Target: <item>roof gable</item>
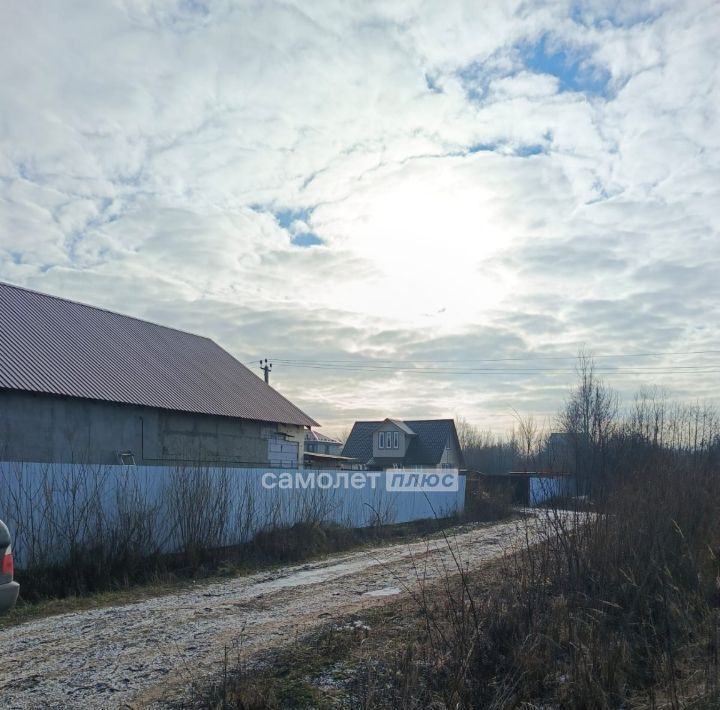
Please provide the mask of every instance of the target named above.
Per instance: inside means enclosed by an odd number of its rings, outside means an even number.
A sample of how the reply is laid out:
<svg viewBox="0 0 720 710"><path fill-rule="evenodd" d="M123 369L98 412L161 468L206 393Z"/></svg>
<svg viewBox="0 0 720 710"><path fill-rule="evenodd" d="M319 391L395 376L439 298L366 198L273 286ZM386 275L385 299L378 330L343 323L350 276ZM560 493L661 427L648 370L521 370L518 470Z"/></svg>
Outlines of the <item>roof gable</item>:
<svg viewBox="0 0 720 710"><path fill-rule="evenodd" d="M409 436L415 436L415 432L404 422L400 420L390 418L386 418L386 419L379 423L375 430L377 431L389 424L395 427L404 433Z"/></svg>
<svg viewBox="0 0 720 710"><path fill-rule="evenodd" d="M25 289L0 282L0 388L60 395L188 412L308 426L315 425L314 421L210 339L98 308Z"/></svg>

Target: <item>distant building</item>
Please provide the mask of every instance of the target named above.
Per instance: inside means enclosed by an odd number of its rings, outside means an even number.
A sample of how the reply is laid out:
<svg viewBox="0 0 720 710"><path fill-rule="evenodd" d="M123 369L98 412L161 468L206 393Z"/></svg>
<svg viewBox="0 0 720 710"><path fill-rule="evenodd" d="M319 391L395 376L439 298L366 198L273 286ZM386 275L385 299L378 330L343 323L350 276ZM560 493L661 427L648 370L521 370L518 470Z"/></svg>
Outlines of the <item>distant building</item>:
<svg viewBox="0 0 720 710"><path fill-rule="evenodd" d="M341 455L343 444L340 440L333 438L313 430L310 430L305 432L305 451L313 453L335 455Z"/></svg>
<svg viewBox="0 0 720 710"><path fill-rule="evenodd" d="M353 459L341 455L343 446L342 442L338 440L313 430L306 431L305 440L304 467L308 468L321 469L331 469L349 468L354 463Z"/></svg>
<svg viewBox="0 0 720 710"><path fill-rule="evenodd" d="M380 470L396 467L438 467L461 468L464 463L455 425L453 419L404 421L388 418L381 421L359 421L355 423L341 454L350 458L370 469Z"/></svg>
<svg viewBox="0 0 720 710"><path fill-rule="evenodd" d="M305 431L317 423L208 338L0 282L0 461L168 465L190 464L299 467L303 460Z"/></svg>

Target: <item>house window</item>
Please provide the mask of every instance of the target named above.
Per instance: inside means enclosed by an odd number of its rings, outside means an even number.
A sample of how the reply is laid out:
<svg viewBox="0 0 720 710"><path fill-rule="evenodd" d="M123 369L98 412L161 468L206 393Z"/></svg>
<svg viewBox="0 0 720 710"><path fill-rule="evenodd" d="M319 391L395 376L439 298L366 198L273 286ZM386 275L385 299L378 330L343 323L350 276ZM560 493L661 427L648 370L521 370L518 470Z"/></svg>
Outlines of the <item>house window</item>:
<svg viewBox="0 0 720 710"><path fill-rule="evenodd" d="M399 448L399 433L397 432L393 432L393 446L394 450Z"/></svg>
<svg viewBox="0 0 720 710"><path fill-rule="evenodd" d="M379 441L378 445L380 449L384 449L385 447L385 433L380 431L379 436Z"/></svg>

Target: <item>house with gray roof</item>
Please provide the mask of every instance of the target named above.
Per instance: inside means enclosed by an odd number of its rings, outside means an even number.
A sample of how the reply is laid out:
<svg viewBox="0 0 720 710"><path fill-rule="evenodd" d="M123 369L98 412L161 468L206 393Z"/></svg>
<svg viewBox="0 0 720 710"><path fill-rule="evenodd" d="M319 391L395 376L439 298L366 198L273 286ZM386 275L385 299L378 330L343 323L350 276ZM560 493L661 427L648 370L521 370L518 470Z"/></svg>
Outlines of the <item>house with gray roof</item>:
<svg viewBox="0 0 720 710"><path fill-rule="evenodd" d="M0 282L0 461L67 463L172 465L189 464L296 467L302 464L306 430L316 422L209 338L61 298Z"/></svg>
<svg viewBox="0 0 720 710"><path fill-rule="evenodd" d="M464 462L455 425L454 419L424 420L402 420L387 418L383 420L355 422L342 452L343 456L353 459L357 463L374 470L382 470L395 467L436 467L463 468Z"/></svg>

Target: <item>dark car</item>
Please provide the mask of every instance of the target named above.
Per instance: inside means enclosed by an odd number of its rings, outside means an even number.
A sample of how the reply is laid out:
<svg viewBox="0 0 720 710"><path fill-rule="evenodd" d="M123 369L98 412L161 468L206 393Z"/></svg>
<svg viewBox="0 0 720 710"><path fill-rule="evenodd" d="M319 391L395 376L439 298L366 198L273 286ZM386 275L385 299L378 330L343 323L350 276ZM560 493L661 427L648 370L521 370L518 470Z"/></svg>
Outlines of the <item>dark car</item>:
<svg viewBox="0 0 720 710"><path fill-rule="evenodd" d="M0 520L0 612L6 611L10 609L15 605L19 591L19 585L13 581L14 568L11 543L11 537L7 526Z"/></svg>

